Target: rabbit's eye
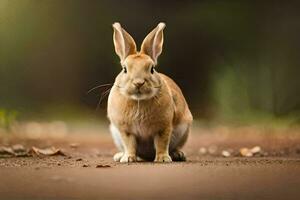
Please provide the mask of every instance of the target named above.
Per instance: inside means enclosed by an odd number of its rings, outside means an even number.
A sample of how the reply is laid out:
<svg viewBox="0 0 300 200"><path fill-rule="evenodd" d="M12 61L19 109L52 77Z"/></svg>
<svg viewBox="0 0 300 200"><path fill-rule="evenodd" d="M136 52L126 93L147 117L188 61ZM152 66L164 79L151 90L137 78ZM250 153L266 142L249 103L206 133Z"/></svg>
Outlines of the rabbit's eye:
<svg viewBox="0 0 300 200"><path fill-rule="evenodd" d="M127 73L127 69L128 68L124 67L123 68L124 73Z"/></svg>
<svg viewBox="0 0 300 200"><path fill-rule="evenodd" d="M150 71L152 75L154 72L154 67L152 66Z"/></svg>

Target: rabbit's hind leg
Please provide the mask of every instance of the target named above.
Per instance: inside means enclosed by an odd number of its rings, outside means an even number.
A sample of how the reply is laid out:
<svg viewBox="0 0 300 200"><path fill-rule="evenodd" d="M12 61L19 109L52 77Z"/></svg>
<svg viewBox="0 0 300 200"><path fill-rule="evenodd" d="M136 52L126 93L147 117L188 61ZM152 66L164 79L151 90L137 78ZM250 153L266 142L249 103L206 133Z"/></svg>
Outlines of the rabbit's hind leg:
<svg viewBox="0 0 300 200"><path fill-rule="evenodd" d="M179 161L177 162L183 161L181 162L186 161L186 158L183 152L179 150L174 150L176 151L172 151L170 154L170 155L172 159L172 161Z"/></svg>
<svg viewBox="0 0 300 200"><path fill-rule="evenodd" d="M180 124L175 127L171 136L169 148L170 153L171 152L176 150L182 148L182 146L186 143L190 130L190 126L187 124L183 124L185 123L181 124Z"/></svg>
<svg viewBox="0 0 300 200"><path fill-rule="evenodd" d="M186 142L190 131L190 126L187 124L181 124L176 127L175 128L171 137L170 146L169 151L171 152L169 153L173 161L186 161L186 158L183 152L179 150Z"/></svg>

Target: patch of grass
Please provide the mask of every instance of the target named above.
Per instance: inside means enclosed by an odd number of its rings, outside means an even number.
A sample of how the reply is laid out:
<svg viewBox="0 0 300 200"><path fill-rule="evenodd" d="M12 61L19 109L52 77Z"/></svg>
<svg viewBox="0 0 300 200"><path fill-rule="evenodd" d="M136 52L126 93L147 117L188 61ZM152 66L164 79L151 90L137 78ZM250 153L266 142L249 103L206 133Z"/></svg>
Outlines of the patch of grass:
<svg viewBox="0 0 300 200"><path fill-rule="evenodd" d="M19 114L17 111L13 110L9 110L2 108L0 108L0 128L2 128L6 130L8 133L11 130L12 126L12 124L16 121Z"/></svg>

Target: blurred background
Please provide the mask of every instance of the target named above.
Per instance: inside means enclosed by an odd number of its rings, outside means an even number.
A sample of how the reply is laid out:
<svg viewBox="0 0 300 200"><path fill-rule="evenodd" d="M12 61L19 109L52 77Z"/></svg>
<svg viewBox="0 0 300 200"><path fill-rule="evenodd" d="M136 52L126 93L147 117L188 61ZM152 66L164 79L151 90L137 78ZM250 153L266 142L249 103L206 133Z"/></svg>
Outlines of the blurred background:
<svg viewBox="0 0 300 200"><path fill-rule="evenodd" d="M100 109L95 110L103 89L86 94L89 89L100 84L113 83L114 79L121 69L118 58L114 51L111 24L117 21L132 35L139 46L146 35L161 21L167 24L164 34L165 40L163 52L159 59L157 70L172 77L182 89L196 120L206 122L229 123L242 123L281 122L289 124L300 124L300 62L299 58L300 48L300 24L299 3L279 1L177 1L173 0L155 1L88 0L0 0L0 120L4 127L16 119L21 120L105 120L106 112L106 99L102 101Z"/></svg>

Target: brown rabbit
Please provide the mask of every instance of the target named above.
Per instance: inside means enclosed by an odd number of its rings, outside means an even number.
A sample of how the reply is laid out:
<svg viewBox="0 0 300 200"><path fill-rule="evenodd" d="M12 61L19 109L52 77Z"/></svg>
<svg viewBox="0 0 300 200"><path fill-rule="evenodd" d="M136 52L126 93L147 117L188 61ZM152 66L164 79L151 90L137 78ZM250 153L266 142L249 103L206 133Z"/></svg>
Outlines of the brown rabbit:
<svg viewBox="0 0 300 200"><path fill-rule="evenodd" d="M114 31L113 38L116 53L120 58L123 69L116 78L108 98L108 117L111 123L110 128L115 143L121 152L114 155L114 160L118 162L136 162L138 158L160 162L182 161L185 160L184 154L179 150L186 142L190 129L193 118L183 95L180 89L172 79L156 71L154 67L157 63L157 58L162 53L164 23L159 23L157 27L147 35L142 44L140 52L137 51L135 42L131 36L123 29L119 23L114 23L113 26Z"/></svg>

